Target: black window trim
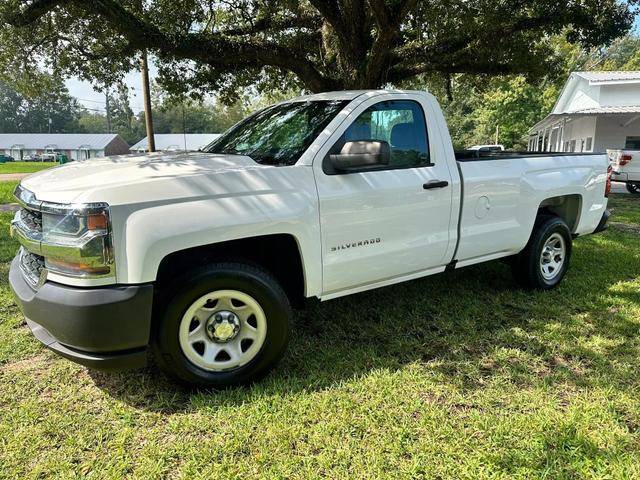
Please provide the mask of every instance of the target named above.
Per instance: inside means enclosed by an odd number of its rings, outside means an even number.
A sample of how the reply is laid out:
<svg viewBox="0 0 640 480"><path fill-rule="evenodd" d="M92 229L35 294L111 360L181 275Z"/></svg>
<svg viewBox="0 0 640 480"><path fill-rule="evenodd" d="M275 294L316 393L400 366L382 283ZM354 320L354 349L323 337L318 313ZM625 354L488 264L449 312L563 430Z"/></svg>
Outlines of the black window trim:
<svg viewBox="0 0 640 480"><path fill-rule="evenodd" d="M344 130L340 136L329 149L327 153L322 160L322 169L324 174L329 176L358 174L361 173L386 171L416 169L431 168L437 165L433 162L432 147L429 133L427 116L423 106L420 101L414 99L404 98L393 98L386 100L379 100L370 106L365 108ZM429 162L419 166L381 166L364 168L350 171L336 171L330 167L330 156L336 146L341 140L345 132L350 128L360 115L378 104L390 102L399 102L402 101L411 102L418 105L422 112L424 120L424 125L428 148Z"/></svg>

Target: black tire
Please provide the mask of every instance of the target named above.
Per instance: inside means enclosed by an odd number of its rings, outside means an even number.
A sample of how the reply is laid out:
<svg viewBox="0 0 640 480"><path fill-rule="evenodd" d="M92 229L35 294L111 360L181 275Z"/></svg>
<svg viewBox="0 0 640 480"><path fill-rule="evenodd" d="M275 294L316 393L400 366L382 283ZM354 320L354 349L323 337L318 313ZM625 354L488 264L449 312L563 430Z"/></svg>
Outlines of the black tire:
<svg viewBox="0 0 640 480"><path fill-rule="evenodd" d="M218 263L191 271L185 276L173 283L174 288L165 289L169 298L158 307L161 311L156 313L156 321L152 348L155 359L159 367L171 377L193 386L219 389L252 383L266 375L282 357L288 345L292 312L287 296L279 284L271 274L257 266L241 263ZM247 294L257 301L265 314L267 325L266 337L260 351L246 364L230 370L218 371L204 370L187 359L179 343L179 326L185 312L195 300L211 292L228 289L237 290Z"/></svg>
<svg viewBox="0 0 640 480"><path fill-rule="evenodd" d="M572 237L569 228L561 218L543 215L537 218L530 240L524 250L514 258L512 265L513 276L520 285L526 288L549 290L555 288L562 280L566 274L571 260L572 244ZM547 241L556 233L564 238L565 250L564 263L552 279L544 278L540 262L543 249Z"/></svg>
<svg viewBox="0 0 640 480"><path fill-rule="evenodd" d="M640 183L628 182L627 181L626 186L626 187L629 193L633 194L637 194L640 195Z"/></svg>

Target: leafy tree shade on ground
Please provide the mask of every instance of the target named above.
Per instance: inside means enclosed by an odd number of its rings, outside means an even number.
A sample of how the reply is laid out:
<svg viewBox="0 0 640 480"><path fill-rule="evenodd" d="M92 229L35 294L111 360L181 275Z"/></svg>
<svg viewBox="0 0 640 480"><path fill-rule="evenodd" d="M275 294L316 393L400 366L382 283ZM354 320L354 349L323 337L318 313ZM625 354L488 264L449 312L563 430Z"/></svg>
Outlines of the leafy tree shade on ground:
<svg viewBox="0 0 640 480"><path fill-rule="evenodd" d="M552 34L566 33L569 39L587 46L602 45L624 34L633 24L633 10L640 0L605 0L582 2L495 0L428 2L413 0L340 0L211 2L200 0L99 1L71 0L0 0L0 13L8 24L0 32L0 55L3 62L12 72L37 64L37 59L49 59L51 69L103 81L106 85L137 65L136 56L145 49L159 58L161 83L171 92L237 91L238 87L260 83L263 88L284 88L293 78L306 89L313 91L355 88L370 88L397 83L420 74L544 74L555 68L555 57L548 41Z"/></svg>

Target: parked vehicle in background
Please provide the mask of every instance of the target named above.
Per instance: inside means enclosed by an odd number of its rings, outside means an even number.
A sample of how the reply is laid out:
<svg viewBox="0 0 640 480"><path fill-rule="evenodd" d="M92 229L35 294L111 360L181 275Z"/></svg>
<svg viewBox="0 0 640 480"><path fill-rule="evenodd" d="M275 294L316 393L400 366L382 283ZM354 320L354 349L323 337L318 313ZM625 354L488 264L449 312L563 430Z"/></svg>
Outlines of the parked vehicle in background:
<svg viewBox="0 0 640 480"><path fill-rule="evenodd" d="M640 151L636 150L608 150L608 156L610 160L612 168L612 180L625 183L628 191L633 194L640 194Z"/></svg>
<svg viewBox="0 0 640 480"><path fill-rule="evenodd" d="M14 160L14 158L12 156L3 154L0 154L0 163L13 162Z"/></svg>
<svg viewBox="0 0 640 480"><path fill-rule="evenodd" d="M40 161L45 162L56 162L62 164L68 163L69 161L67 155L62 153L56 152L48 152L41 155Z"/></svg>
<svg viewBox="0 0 640 480"><path fill-rule="evenodd" d="M32 154L34 155L27 155L23 157L23 161L28 162L38 162L42 161L41 156L37 154Z"/></svg>
<svg viewBox="0 0 640 480"><path fill-rule="evenodd" d="M484 152L500 152L505 151L505 147L502 145L496 144L494 145L475 145L469 148L468 150Z"/></svg>
<svg viewBox="0 0 640 480"><path fill-rule="evenodd" d="M610 188L605 154L528 154L467 151L455 154L443 114L433 95L412 91L351 91L305 96L261 110L223 134L203 152L105 158L42 172L23 180L15 194L22 207L12 223L12 234L23 246L10 267L10 285L34 335L56 353L93 368L114 369L144 366L149 348L161 367L173 377L200 386L221 387L254 381L267 373L285 352L291 330L291 305L302 306L306 297L326 300L506 257L519 284L529 288L552 289L562 281L570 263L573 238L605 230L608 221L607 198Z"/></svg>

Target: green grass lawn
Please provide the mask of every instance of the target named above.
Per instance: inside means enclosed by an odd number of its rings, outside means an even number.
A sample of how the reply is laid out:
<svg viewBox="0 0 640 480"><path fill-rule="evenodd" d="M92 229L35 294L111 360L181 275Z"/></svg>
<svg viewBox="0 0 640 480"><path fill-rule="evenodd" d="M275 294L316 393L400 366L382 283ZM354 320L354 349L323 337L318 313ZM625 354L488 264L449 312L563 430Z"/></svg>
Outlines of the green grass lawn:
<svg viewBox="0 0 640 480"><path fill-rule="evenodd" d="M0 204L15 203L15 199L13 195L15 189L19 182L20 181L0 181Z"/></svg>
<svg viewBox="0 0 640 480"><path fill-rule="evenodd" d="M0 230L0 477L7 478L287 478L640 478L640 234L615 227L604 234L576 240L572 267L562 287L551 292L527 292L514 287L506 264L495 262L329 302L297 315L290 352L272 375L253 387L214 393L185 391L174 386L152 367L142 372L111 374L92 372L53 355L33 340L12 300L6 280L8 263L16 247L6 234L10 214L2 214ZM610 202L620 213L617 222L639 222L640 200L617 196Z"/></svg>
<svg viewBox="0 0 640 480"><path fill-rule="evenodd" d="M637 224L640 226L640 195L616 195L613 203L611 209L614 215L611 221L618 222Z"/></svg>
<svg viewBox="0 0 640 480"><path fill-rule="evenodd" d="M40 171L44 169L51 168L59 165L57 162L9 162L0 164L0 174L21 173L32 173Z"/></svg>

